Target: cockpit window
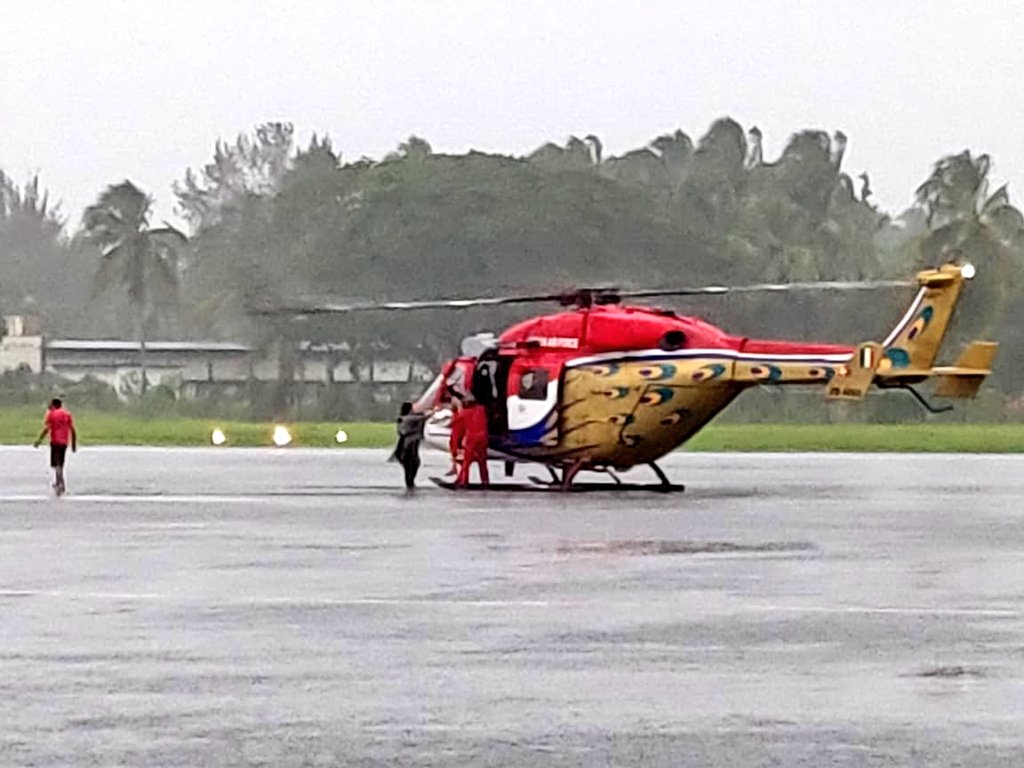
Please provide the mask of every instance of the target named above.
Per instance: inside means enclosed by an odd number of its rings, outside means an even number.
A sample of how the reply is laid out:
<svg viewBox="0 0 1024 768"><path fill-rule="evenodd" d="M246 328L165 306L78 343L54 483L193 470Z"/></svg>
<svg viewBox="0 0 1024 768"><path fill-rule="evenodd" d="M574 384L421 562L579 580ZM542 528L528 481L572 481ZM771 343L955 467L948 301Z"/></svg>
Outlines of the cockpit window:
<svg viewBox="0 0 1024 768"><path fill-rule="evenodd" d="M548 370L541 368L526 370L521 374L519 384L519 397L523 399L544 400L547 398L547 387L549 379Z"/></svg>

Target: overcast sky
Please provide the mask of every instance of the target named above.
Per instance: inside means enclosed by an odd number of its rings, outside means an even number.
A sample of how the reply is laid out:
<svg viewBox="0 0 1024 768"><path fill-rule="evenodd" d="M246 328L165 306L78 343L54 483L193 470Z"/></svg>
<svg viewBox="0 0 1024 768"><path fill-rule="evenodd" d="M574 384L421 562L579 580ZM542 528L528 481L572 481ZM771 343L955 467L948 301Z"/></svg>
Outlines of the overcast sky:
<svg viewBox="0 0 1024 768"><path fill-rule="evenodd" d="M214 143L270 120L292 121L303 143L314 131L329 134L346 159L383 156L411 133L427 138L438 151L484 150L523 155L547 141L595 132L613 155L638 147L659 134L682 128L696 140L719 115L763 129L768 159L778 154L790 133L802 128L841 129L849 136L846 171L869 171L877 202L892 212L904 208L938 157L967 148L993 156L996 181L1009 181L1014 202L1024 205L1024 3L882 0L828 2L635 0L631 2L560 2L556 0L403 0L251 2L220 0L0 0L0 167L21 182L37 171L76 227L83 209L105 185L128 178L155 196L162 215L171 213L172 182L210 159Z"/></svg>

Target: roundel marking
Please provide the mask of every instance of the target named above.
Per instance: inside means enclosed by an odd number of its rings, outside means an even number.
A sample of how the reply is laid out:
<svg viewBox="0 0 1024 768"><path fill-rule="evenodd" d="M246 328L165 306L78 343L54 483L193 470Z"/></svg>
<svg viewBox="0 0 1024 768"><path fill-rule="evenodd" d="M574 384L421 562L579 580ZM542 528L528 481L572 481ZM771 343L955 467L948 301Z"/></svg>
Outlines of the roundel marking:
<svg viewBox="0 0 1024 768"><path fill-rule="evenodd" d="M827 367L819 367L809 369L809 376L816 378L822 378L826 380L831 380L835 374L834 368L826 366Z"/></svg>
<svg viewBox="0 0 1024 768"><path fill-rule="evenodd" d="M615 414L608 417L607 418L608 423L625 426L633 423L634 419L633 415L629 414Z"/></svg>
<svg viewBox="0 0 1024 768"><path fill-rule="evenodd" d="M782 371L776 366L765 364L763 365L751 366L751 375L757 378L762 379L776 380L780 379L782 375Z"/></svg>
<svg viewBox="0 0 1024 768"><path fill-rule="evenodd" d="M630 392L630 387L618 386L604 391L603 394L610 399L616 400L618 399L622 399L628 396Z"/></svg>
<svg viewBox="0 0 1024 768"><path fill-rule="evenodd" d="M928 327L934 315L934 306L927 306L923 308L909 328L907 336L908 340L912 340L915 338Z"/></svg>
<svg viewBox="0 0 1024 768"><path fill-rule="evenodd" d="M661 419L660 424L664 426L671 426L680 422L685 418L690 415L690 411L685 408L681 408Z"/></svg>
<svg viewBox="0 0 1024 768"><path fill-rule="evenodd" d="M893 368L901 368L908 367L910 363L910 356L908 352L901 348L894 347L886 350L886 358L890 361Z"/></svg>
<svg viewBox="0 0 1024 768"><path fill-rule="evenodd" d="M595 375L605 377L614 375L619 372L620 366L616 363L610 363L604 364L589 366L586 369Z"/></svg>
<svg viewBox="0 0 1024 768"><path fill-rule="evenodd" d="M668 387L659 387L646 392L640 399L640 403L646 405L650 405L654 406L659 405L669 400L673 397L673 390Z"/></svg>
<svg viewBox="0 0 1024 768"><path fill-rule="evenodd" d="M639 370L639 376L645 379L654 381L661 380L673 377L676 372L676 366L669 364L660 364L658 365L645 367Z"/></svg>
<svg viewBox="0 0 1024 768"><path fill-rule="evenodd" d="M712 380L720 377L725 373L726 365L716 363L703 366L695 371L691 375L691 379L696 382Z"/></svg>

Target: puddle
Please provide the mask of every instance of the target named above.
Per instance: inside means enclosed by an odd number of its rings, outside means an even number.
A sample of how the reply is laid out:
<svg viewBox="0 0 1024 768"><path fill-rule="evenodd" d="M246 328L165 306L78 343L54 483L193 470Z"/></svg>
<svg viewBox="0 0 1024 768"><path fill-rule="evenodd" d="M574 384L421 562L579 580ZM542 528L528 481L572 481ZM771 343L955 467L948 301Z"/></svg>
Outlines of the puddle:
<svg viewBox="0 0 1024 768"><path fill-rule="evenodd" d="M561 543L555 550L560 554L612 554L635 555L672 555L795 552L814 550L814 545L809 542L784 542L741 543L721 541L663 540L613 540L600 542Z"/></svg>
<svg viewBox="0 0 1024 768"><path fill-rule="evenodd" d="M935 678L948 679L971 678L982 678L986 676L983 670L976 668L966 667L958 665L949 665L943 666L933 667L914 673L914 676L922 678Z"/></svg>

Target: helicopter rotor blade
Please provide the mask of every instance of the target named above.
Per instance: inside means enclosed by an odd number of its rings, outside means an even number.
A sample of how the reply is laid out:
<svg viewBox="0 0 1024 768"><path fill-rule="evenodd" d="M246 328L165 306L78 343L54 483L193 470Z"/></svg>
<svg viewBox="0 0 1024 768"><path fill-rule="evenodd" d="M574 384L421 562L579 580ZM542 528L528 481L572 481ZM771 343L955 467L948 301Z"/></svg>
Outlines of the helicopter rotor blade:
<svg viewBox="0 0 1024 768"><path fill-rule="evenodd" d="M259 307L250 307L250 313L255 314L280 315L301 315L344 314L377 311L399 311L441 309L458 309L526 303L557 302L564 300L566 293L514 296L484 297L457 299L421 300L405 301L340 303L320 302Z"/></svg>
<svg viewBox="0 0 1024 768"><path fill-rule="evenodd" d="M563 306L614 303L624 298L637 298L703 296L821 290L865 290L915 286L916 282L904 280L877 280L873 281L823 281L780 283L762 283L743 286L727 286L719 285L654 289L624 290L609 286L583 288L553 293L514 295L507 296L405 301L339 303L315 301L293 304L266 306L250 306L249 314L298 316L440 309L459 309L532 303L558 303Z"/></svg>
<svg viewBox="0 0 1024 768"><path fill-rule="evenodd" d="M816 281L781 283L761 283L742 286L714 286L629 290L616 291L615 295L624 298L637 298L671 296L690 296L765 293L777 293L794 291L831 290L836 291L912 287L918 284L914 281L904 280L867 280L863 281Z"/></svg>
<svg viewBox="0 0 1024 768"><path fill-rule="evenodd" d="M338 303L314 300L300 303L280 305L250 305L248 313L260 315L305 315L344 314L377 311L397 311L443 309L454 309L534 303L557 303L563 306L570 306L579 303L583 297L599 297L615 295L619 290L613 285L569 289L552 293L426 300Z"/></svg>

